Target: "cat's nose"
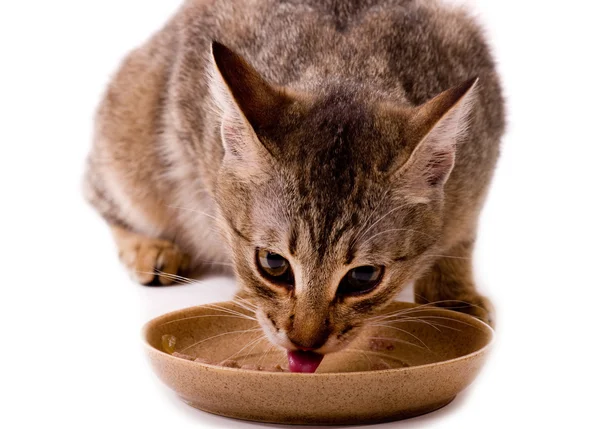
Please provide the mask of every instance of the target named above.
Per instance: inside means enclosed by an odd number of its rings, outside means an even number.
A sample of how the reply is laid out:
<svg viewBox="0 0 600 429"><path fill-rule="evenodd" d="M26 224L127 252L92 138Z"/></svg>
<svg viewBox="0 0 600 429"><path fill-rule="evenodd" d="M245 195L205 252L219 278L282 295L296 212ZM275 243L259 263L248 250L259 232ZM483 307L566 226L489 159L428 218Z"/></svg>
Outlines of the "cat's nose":
<svg viewBox="0 0 600 429"><path fill-rule="evenodd" d="M324 345L327 341L329 336L328 332L323 330L316 332L301 332L302 330L293 329L295 330L288 332L288 338L292 344L300 350L305 351L313 351L318 349Z"/></svg>
<svg viewBox="0 0 600 429"><path fill-rule="evenodd" d="M300 350L312 351L321 348L328 340L331 333L331 325L329 321L328 307L320 302L312 302L307 300L296 305L294 313L290 316L290 320L286 327L287 335L290 342Z"/></svg>

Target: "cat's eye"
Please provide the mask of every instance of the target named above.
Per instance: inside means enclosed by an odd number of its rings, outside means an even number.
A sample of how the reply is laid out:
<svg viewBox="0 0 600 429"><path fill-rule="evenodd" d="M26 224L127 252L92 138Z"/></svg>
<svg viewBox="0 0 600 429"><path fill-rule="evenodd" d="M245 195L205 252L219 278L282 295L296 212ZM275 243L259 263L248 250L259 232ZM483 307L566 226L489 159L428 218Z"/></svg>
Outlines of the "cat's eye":
<svg viewBox="0 0 600 429"><path fill-rule="evenodd" d="M381 281L383 277L384 268L380 266L362 266L349 270L348 272L339 284L337 292L340 295L357 295L366 293L374 289Z"/></svg>
<svg viewBox="0 0 600 429"><path fill-rule="evenodd" d="M288 260L282 256L264 249L258 249L256 253L256 262L260 272L264 277L273 282L282 284L289 287L294 285L294 277Z"/></svg>

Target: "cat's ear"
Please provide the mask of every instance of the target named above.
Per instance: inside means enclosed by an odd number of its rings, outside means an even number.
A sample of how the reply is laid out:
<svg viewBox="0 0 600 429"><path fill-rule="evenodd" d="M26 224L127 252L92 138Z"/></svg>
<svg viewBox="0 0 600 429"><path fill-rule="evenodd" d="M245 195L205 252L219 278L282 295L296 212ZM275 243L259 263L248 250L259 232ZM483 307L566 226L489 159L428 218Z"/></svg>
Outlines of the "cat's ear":
<svg viewBox="0 0 600 429"><path fill-rule="evenodd" d="M416 142L416 146L409 158L401 168L400 173L409 195L417 201L426 202L431 192L443 188L454 166L457 143L468 126L468 119L478 78L474 78L447 90L417 108L409 120L408 130L412 141Z"/></svg>
<svg viewBox="0 0 600 429"><path fill-rule="evenodd" d="M245 59L225 46L217 42L213 42L211 51L213 72L210 78L210 85L212 96L218 107L223 113L221 135L226 152L235 157L243 158L250 164L265 156L268 151L259 140L254 131L269 127L277 121L278 114L288 102L288 98L283 90L268 83Z"/></svg>

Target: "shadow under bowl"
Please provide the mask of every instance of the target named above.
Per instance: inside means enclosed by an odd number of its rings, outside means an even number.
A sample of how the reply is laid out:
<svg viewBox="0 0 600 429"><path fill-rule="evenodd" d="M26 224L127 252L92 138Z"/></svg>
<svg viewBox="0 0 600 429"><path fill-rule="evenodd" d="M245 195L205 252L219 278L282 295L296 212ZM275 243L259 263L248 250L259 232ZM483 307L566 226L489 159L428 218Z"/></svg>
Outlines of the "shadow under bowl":
<svg viewBox="0 0 600 429"><path fill-rule="evenodd" d="M403 318L389 315L384 326L367 327L346 350L326 355L315 374L264 371L218 366L222 362L234 360L239 366L272 368L276 365L287 369L286 353L262 338L262 332L250 313L232 301L189 308L166 314L148 322L143 329L145 350L154 371L163 382L191 406L218 415L253 421L290 424L362 424L398 420L431 412L446 405L475 379L488 355L494 334L490 327L469 315L435 307L418 307L413 303L394 302L383 314L404 311ZM211 364L181 358L171 355L173 351L185 354Z"/></svg>

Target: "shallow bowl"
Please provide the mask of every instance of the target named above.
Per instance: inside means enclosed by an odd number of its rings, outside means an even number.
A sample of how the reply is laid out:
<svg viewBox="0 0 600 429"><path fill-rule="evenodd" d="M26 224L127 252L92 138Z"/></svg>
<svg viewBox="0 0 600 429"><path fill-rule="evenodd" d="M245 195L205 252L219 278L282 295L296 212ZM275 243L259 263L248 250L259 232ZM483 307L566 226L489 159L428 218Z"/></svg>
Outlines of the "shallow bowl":
<svg viewBox="0 0 600 429"><path fill-rule="evenodd" d="M286 370L287 361L285 352L272 346L266 339L262 340L262 332L249 312L231 301L179 310L154 319L146 324L143 331L145 349L153 370L163 382L191 406L212 413L239 419L286 424L359 424L389 421L412 417L433 411L446 405L476 378L486 359L494 336L493 330L482 322L468 315L450 310L399 302L393 303L384 313L389 315L374 326L365 328L361 336L344 351L326 355L315 374L271 372L277 365ZM219 363L232 363L249 368L265 368L261 370L222 367ZM177 357L177 353L184 353L189 359L198 358L200 362Z"/></svg>

